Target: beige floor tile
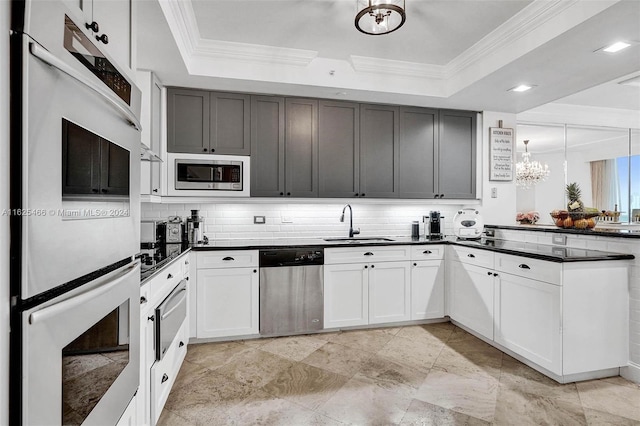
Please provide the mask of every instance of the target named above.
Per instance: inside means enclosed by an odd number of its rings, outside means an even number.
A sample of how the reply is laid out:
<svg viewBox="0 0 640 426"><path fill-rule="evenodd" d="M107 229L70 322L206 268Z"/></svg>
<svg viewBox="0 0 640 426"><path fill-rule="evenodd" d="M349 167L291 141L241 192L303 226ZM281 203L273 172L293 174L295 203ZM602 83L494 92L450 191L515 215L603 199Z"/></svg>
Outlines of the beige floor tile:
<svg viewBox="0 0 640 426"><path fill-rule="evenodd" d="M584 412L586 417L587 425L590 426L640 426L640 421L638 421L618 416L608 413L600 411L587 408L584 408Z"/></svg>
<svg viewBox="0 0 640 426"><path fill-rule="evenodd" d="M498 394L495 413L494 425L514 425L525 426L529 425L533 426L542 425L573 425L578 426L587 424L583 409L581 405L571 404L555 398L539 396L511 390L501 385Z"/></svg>
<svg viewBox="0 0 640 426"><path fill-rule="evenodd" d="M640 384L632 382L620 376L614 376L616 377L611 377L602 379L603 381L622 386L628 387L632 389L640 389Z"/></svg>
<svg viewBox="0 0 640 426"><path fill-rule="evenodd" d="M334 336L343 333L340 331L336 331L334 332L330 332L316 333L312 335L315 338L329 342L330 341L334 338Z"/></svg>
<svg viewBox="0 0 640 426"><path fill-rule="evenodd" d="M241 383L247 384L253 387L258 388L263 386L277 376L279 372L289 368L294 362L283 358L260 350L252 350L237 355L230 361L216 370L218 372L234 379Z"/></svg>
<svg viewBox="0 0 640 426"><path fill-rule="evenodd" d="M430 341L426 342L422 340L411 339L399 336L395 336L376 354L401 364L426 372L430 370L434 362L437 358L444 345L444 344Z"/></svg>
<svg viewBox="0 0 640 426"><path fill-rule="evenodd" d="M489 352L482 350L475 352L471 352L461 353L447 346L445 346L434 363L433 369L454 373L459 375L476 379L490 379L498 381L500 377L502 361L502 353L498 351Z"/></svg>
<svg viewBox="0 0 640 426"><path fill-rule="evenodd" d="M204 366L212 370L216 369L230 361L237 355L254 349L247 345L235 342L224 342L222 343L215 343L193 344L188 346L188 350L185 359L190 362Z"/></svg>
<svg viewBox="0 0 640 426"><path fill-rule="evenodd" d="M378 330L388 334L395 335L399 334L397 333L403 328L401 327L382 327L378 329Z"/></svg>
<svg viewBox="0 0 640 426"><path fill-rule="evenodd" d="M398 424L401 420L410 404L412 399L367 383L354 378L350 380L316 411L322 414L345 423L361 425L383 425Z"/></svg>
<svg viewBox="0 0 640 426"><path fill-rule="evenodd" d="M501 386L512 391L531 394L556 399L565 402L577 405L581 404L576 385L575 383L561 384L511 357L504 355L500 379Z"/></svg>
<svg viewBox="0 0 640 426"><path fill-rule="evenodd" d="M453 328L443 327L438 325L426 324L424 325L408 326L404 327L398 332L397 336L413 339L425 339L443 343L447 341L453 332Z"/></svg>
<svg viewBox="0 0 640 426"><path fill-rule="evenodd" d="M195 423L192 423L186 419L166 409L164 409L159 418L155 426L195 426Z"/></svg>
<svg viewBox="0 0 640 426"><path fill-rule="evenodd" d="M338 426L346 424L318 413L315 413L307 422L304 426Z"/></svg>
<svg viewBox="0 0 640 426"><path fill-rule="evenodd" d="M282 398L313 410L329 399L336 392L348 381L348 378L338 374L302 363L296 363L290 368L281 372L270 382L263 387L262 390L276 397Z"/></svg>
<svg viewBox="0 0 640 426"><path fill-rule="evenodd" d="M478 380L433 369L429 374L423 384L415 394L415 399L437 405L490 422L493 420L498 389L498 383L492 380Z"/></svg>
<svg viewBox="0 0 640 426"><path fill-rule="evenodd" d="M603 380L594 380L590 381L576 383L582 405L586 408L592 409L639 421L640 421L640 389L619 385Z"/></svg>
<svg viewBox="0 0 640 426"><path fill-rule="evenodd" d="M172 391L177 390L186 385L188 385L197 380L207 375L210 371L212 371L201 365L190 362L185 360L182 365L177 376L175 381L172 387Z"/></svg>
<svg viewBox="0 0 640 426"><path fill-rule="evenodd" d="M258 391L240 403L235 405L228 410L226 424L229 425L266 425L271 426L286 425L295 426L308 424L310 419L315 413L311 410L285 400L273 396L263 391Z"/></svg>
<svg viewBox="0 0 640 426"><path fill-rule="evenodd" d="M483 420L479 419L422 401L413 399L400 424L403 426L483 426L491 424Z"/></svg>
<svg viewBox="0 0 640 426"><path fill-rule="evenodd" d="M384 331L377 329L372 330L366 330L346 331L332 337L331 342L369 353L375 353L383 347L393 338L393 334L384 332Z"/></svg>
<svg viewBox="0 0 640 426"><path fill-rule="evenodd" d="M459 327L454 326L453 332L449 337L448 342L452 342L469 340L474 341L481 341L481 340Z"/></svg>
<svg viewBox="0 0 640 426"><path fill-rule="evenodd" d="M207 375L195 381L189 386L185 386L175 392L171 392L164 408L196 424L226 424L226 410L246 399L255 390L247 385L236 381L214 371Z"/></svg>
<svg viewBox="0 0 640 426"><path fill-rule="evenodd" d="M273 338L256 338L252 339L248 339L237 342L253 348L257 348L265 345L269 343L275 339Z"/></svg>
<svg viewBox="0 0 640 426"><path fill-rule="evenodd" d="M293 361L300 361L328 342L311 336L295 336L293 337L285 337L274 339L270 342L260 347L260 350L268 352Z"/></svg>
<svg viewBox="0 0 640 426"><path fill-rule="evenodd" d="M386 358L376 355L364 363L360 370L354 377L354 378L371 384L390 391L395 392L410 398L422 384L426 378L428 373L418 369L408 367Z"/></svg>
<svg viewBox="0 0 640 426"><path fill-rule="evenodd" d="M305 358L301 362L339 374L350 378L359 370L364 362L372 356L372 354L331 342L328 342Z"/></svg>

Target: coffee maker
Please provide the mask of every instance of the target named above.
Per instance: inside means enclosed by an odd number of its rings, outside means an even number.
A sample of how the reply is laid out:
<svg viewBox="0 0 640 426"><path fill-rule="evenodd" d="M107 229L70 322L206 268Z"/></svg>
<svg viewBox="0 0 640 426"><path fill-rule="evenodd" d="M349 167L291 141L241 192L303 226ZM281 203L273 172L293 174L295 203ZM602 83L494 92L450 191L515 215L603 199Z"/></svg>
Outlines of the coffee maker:
<svg viewBox="0 0 640 426"><path fill-rule="evenodd" d="M429 220L425 227L426 231L425 239L440 239L443 237L441 221L444 217L440 213L439 211L430 211Z"/></svg>
<svg viewBox="0 0 640 426"><path fill-rule="evenodd" d="M190 244L197 244L203 242L203 226L204 228L203 218L199 216L199 210L191 210L191 216L187 218L185 232L186 241Z"/></svg>

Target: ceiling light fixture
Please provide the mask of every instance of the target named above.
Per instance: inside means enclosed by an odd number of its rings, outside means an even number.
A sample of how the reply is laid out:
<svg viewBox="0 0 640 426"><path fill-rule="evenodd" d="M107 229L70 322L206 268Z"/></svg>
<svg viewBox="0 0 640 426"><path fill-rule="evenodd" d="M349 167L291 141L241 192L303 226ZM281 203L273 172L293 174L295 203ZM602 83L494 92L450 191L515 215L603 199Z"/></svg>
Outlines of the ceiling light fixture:
<svg viewBox="0 0 640 426"><path fill-rule="evenodd" d="M355 19L355 25L357 29L363 33L371 35L379 35L391 33L399 28L404 24L406 19L405 8L405 0L356 0L357 12Z"/></svg>
<svg viewBox="0 0 640 426"><path fill-rule="evenodd" d="M544 163L544 167L539 161L530 161L531 154L528 151L528 146L529 140L524 140L525 151L522 155L522 161L516 164L516 185L528 189L540 182L546 180L550 173L548 166Z"/></svg>
<svg viewBox="0 0 640 426"><path fill-rule="evenodd" d="M632 44L620 41L615 43L614 43L602 49L604 52L611 53L615 53L620 51L626 48L632 46L630 45Z"/></svg>
<svg viewBox="0 0 640 426"><path fill-rule="evenodd" d="M508 91L519 92L523 92L527 91L531 89L536 86L522 84L521 85L514 87L508 90Z"/></svg>

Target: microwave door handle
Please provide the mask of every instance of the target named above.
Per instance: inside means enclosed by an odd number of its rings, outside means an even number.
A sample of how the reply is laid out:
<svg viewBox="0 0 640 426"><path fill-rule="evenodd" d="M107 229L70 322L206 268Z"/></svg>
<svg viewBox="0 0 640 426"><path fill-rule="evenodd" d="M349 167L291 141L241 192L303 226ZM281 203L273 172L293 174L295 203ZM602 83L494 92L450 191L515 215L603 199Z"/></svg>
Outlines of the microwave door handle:
<svg viewBox="0 0 640 426"><path fill-rule="evenodd" d="M107 91L64 62L53 55L44 48L33 42L29 42L29 49L32 55L46 63L56 68L94 91L100 95L133 126L136 130L141 131L141 126L140 122L137 118L123 102Z"/></svg>
<svg viewBox="0 0 640 426"><path fill-rule="evenodd" d="M170 310L166 312L161 315L161 320L165 320L168 317L177 309L178 309L186 297L186 289L181 289L176 295L182 292L185 292L180 299Z"/></svg>
<svg viewBox="0 0 640 426"><path fill-rule="evenodd" d="M29 324L35 324L39 322L44 321L67 310L83 304L90 300L94 299L110 290L134 274L139 274L139 262L128 268L125 273L107 284L91 290L76 297L71 298L50 306L38 311L34 312L29 315Z"/></svg>

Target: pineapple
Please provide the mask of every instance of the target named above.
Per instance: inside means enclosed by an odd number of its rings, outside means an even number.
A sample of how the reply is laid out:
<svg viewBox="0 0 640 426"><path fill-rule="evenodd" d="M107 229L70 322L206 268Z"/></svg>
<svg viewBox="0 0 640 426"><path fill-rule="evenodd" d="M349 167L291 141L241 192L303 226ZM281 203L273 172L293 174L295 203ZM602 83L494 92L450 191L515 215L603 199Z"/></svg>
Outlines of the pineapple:
<svg viewBox="0 0 640 426"><path fill-rule="evenodd" d="M569 200L567 207L570 212L584 212L584 203L580 200L581 194L581 190L578 183L574 182L566 185L566 194Z"/></svg>

